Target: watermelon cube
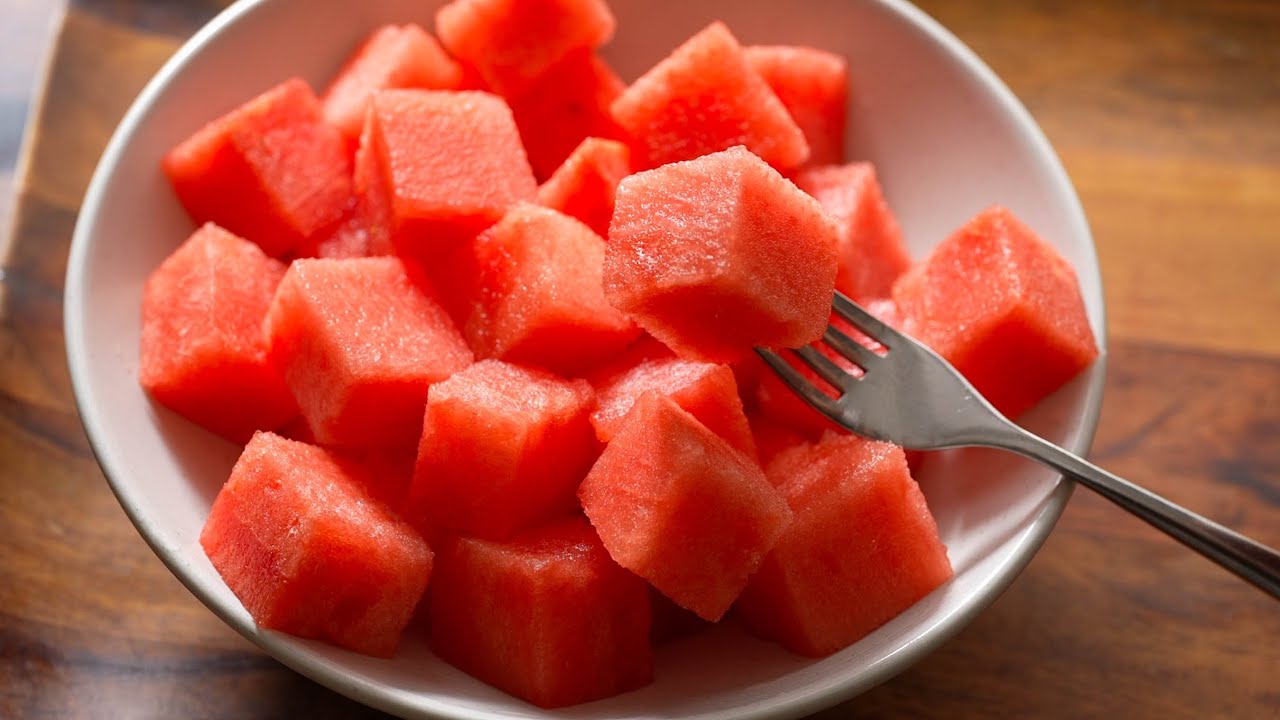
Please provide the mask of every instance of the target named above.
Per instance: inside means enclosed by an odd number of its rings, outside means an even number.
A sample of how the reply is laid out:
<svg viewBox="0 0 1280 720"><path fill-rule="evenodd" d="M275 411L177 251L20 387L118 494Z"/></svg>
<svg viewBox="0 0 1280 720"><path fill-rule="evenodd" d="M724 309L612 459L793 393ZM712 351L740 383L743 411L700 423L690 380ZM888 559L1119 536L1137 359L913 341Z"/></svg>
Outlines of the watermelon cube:
<svg viewBox="0 0 1280 720"><path fill-rule="evenodd" d="M826 51L802 46L750 46L743 49L748 63L768 84L801 130L810 149L807 165L825 165L843 163L845 155L844 143L848 89L848 62L842 57Z"/></svg>
<svg viewBox="0 0 1280 720"><path fill-rule="evenodd" d="M401 262L394 258L304 259L293 261L281 283L266 319L272 357L276 359L312 433L320 444L344 447L407 447L417 442L428 386L471 364L473 356L451 320L427 292L423 284L412 279Z"/></svg>
<svg viewBox="0 0 1280 720"><path fill-rule="evenodd" d="M641 396L578 490L582 507L614 561L642 577L681 606L712 622L723 616L790 521L790 510L756 463L738 451L663 394L650 391Z"/></svg>
<svg viewBox="0 0 1280 720"><path fill-rule="evenodd" d="M371 229L374 247L390 245L412 257L424 258L441 247L470 238L499 220L514 202L535 199L537 188L509 108L501 98L483 92L414 90L381 90L371 99L366 134L357 157L356 181Z"/></svg>
<svg viewBox="0 0 1280 720"><path fill-rule="evenodd" d="M485 359L433 386L428 395L413 485L410 492L411 518L421 527L434 532L448 530L475 536L503 538L545 520L575 511L575 491L600 451L588 418L594 404L594 392L586 380L564 380L552 374Z"/></svg>
<svg viewBox="0 0 1280 720"><path fill-rule="evenodd" d="M905 329L947 359L1002 413L1014 418L1078 374L1097 357L1098 351L1074 271L1059 254L1005 208L997 206L981 212L936 247L924 261L903 275L893 287L893 297L905 318Z"/></svg>
<svg viewBox="0 0 1280 720"><path fill-rule="evenodd" d="M800 445L777 456L767 471L795 515L793 521L750 581L736 608L751 631L804 656L823 657L850 645L918 601L952 576L952 570L925 499L909 473L902 448L854 436L830 434L814 445Z"/></svg>
<svg viewBox="0 0 1280 720"><path fill-rule="evenodd" d="M597 384L598 407L590 417L598 439L605 443L611 440L640 396L651 390L669 396L675 403L749 457L756 458L756 449L732 372L727 366L675 358L664 358L642 361L602 379Z"/></svg>
<svg viewBox="0 0 1280 720"><path fill-rule="evenodd" d="M475 308L463 329L477 355L544 367L563 374L575 374L622 350L639 336L640 328L607 301L601 284L606 242L580 222L555 210L524 203L514 206L501 221L474 240L474 255L480 279Z"/></svg>
<svg viewBox="0 0 1280 720"><path fill-rule="evenodd" d="M507 541L455 537L440 543L430 594L430 644L438 656L469 674L540 707L554 708L590 701L641 687L652 681L652 652L649 642L651 619L648 590L644 582L612 562L591 527L579 517L537 528Z"/></svg>
<svg viewBox="0 0 1280 720"><path fill-rule="evenodd" d="M258 429L276 429L297 415L297 408L278 367L269 359L262 324L286 266L266 255L259 247L211 223L200 228L150 275L143 291L139 371L140 384L157 402L228 439L242 444Z"/></svg>
<svg viewBox="0 0 1280 720"><path fill-rule="evenodd" d="M604 0L453 0L438 11L436 17L437 31L445 47L455 56L476 70L489 88L505 96L513 96L525 90L558 61L575 50L597 48L612 38L615 21Z"/></svg>
<svg viewBox="0 0 1280 720"><path fill-rule="evenodd" d="M260 626L304 637L322 639L365 654L390 658L426 587L432 568L432 554L426 543L409 526L368 494L362 467L318 447L281 438L268 432L253 436L215 500L200 537L202 547L218 572Z"/></svg>
<svg viewBox="0 0 1280 720"><path fill-rule="evenodd" d="M820 338L829 315L836 271L836 228L818 203L746 149L739 147L629 176L619 184L602 277L607 299L683 357L728 363L748 355L755 346L801 346Z"/></svg>
<svg viewBox="0 0 1280 720"><path fill-rule="evenodd" d="M319 102L305 81L294 78L270 90L211 123L170 151L161 164L184 208L197 223L214 222L233 233L257 243L269 256L282 257L341 218L351 194L351 162L340 132L322 121Z"/></svg>
<svg viewBox="0 0 1280 720"><path fill-rule="evenodd" d="M348 140L349 146L353 151L363 128L369 99L377 90L396 88L453 89L460 87L462 80L462 67L446 54L437 41L416 24L382 26L371 33L347 61L328 87L322 99L322 112L325 120L339 129Z"/></svg>
<svg viewBox="0 0 1280 720"><path fill-rule="evenodd" d="M625 133L614 120L610 112L611 103L624 91L625 85L606 62L589 49L583 49L569 54L550 68L524 92L508 98L514 116L536 177L545 181L583 140L590 137L625 139Z"/></svg>
<svg viewBox="0 0 1280 720"><path fill-rule="evenodd" d="M635 167L646 169L742 145L779 169L798 167L811 155L804 134L764 79L751 68L741 46L724 24L716 21L691 38L628 87L610 106L615 120L632 137Z"/></svg>
<svg viewBox="0 0 1280 720"><path fill-rule="evenodd" d="M538 190L538 203L580 220L602 237L607 237L614 208L614 201L618 183L630 173L630 150L621 142L589 136L575 149L564 162Z"/></svg>
<svg viewBox="0 0 1280 720"><path fill-rule="evenodd" d="M862 301L874 298L889 298L895 280L911 266L911 259L907 251L897 222L885 201L873 166L869 163L852 163L847 165L816 167L800 171L793 179L798 187L815 198L836 222L838 263L836 289L851 298Z"/></svg>

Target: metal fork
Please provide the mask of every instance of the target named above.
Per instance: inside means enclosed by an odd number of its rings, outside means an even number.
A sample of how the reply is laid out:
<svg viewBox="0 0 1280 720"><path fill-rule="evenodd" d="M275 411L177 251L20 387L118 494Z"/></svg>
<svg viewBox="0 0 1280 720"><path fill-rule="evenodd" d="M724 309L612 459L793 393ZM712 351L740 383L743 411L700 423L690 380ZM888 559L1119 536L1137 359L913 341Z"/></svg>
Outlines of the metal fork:
<svg viewBox="0 0 1280 720"><path fill-rule="evenodd" d="M950 364L924 345L887 325L838 292L831 305L837 315L888 349L878 353L829 324L822 339L827 346L865 371L860 377L849 373L811 345L794 352L840 394L835 398L818 388L774 350L756 349L763 359L810 405L853 433L915 449L939 449L981 445L1011 451L1039 462L1082 484L1280 600L1280 553L1104 470L1010 422L989 403Z"/></svg>

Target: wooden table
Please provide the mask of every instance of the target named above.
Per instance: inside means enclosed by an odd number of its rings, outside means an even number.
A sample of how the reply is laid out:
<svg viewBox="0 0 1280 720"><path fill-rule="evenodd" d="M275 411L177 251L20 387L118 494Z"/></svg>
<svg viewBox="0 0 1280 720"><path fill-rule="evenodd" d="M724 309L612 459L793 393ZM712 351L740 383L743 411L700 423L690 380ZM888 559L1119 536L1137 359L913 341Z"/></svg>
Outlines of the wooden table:
<svg viewBox="0 0 1280 720"><path fill-rule="evenodd" d="M1110 364L1103 418L1092 457L1116 471L1275 546L1280 543L1280 5L1264 0L1143 2L1024 0L931 0L922 4L983 56L1027 104L1058 149L1082 197L1097 239L1109 304ZM117 505L89 451L75 411L63 358L60 298L68 244L83 189L110 131L145 78L221 3L154 0L75 0L59 25L42 96L30 93L52 0L4 0L0 17L0 106L11 121L30 103L39 108L27 136L25 171L17 160L15 122L0 125L0 188L12 182L17 191L0 289L0 718L372 717L377 715L284 669L222 624L180 585L146 547ZM1280 606L1089 493L1080 490L1040 554L1001 599L947 645L889 683L819 717L1005 717L1280 718Z"/></svg>

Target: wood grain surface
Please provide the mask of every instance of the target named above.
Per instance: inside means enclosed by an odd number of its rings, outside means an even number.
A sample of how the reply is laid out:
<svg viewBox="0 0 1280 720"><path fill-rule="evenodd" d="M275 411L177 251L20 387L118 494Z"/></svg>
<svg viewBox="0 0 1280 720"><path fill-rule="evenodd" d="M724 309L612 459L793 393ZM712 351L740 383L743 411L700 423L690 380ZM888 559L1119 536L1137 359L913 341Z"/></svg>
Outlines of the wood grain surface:
<svg viewBox="0 0 1280 720"><path fill-rule="evenodd" d="M1108 300L1110 359L1103 416L1092 457L1103 465L1274 546L1280 543L1280 4L1267 1L930 0L920 4L979 53L1026 103L1060 153L1085 205L1097 242ZM38 33L57 14L47 0L7 0L0 12L0 176L0 193L16 187L0 275L0 718L350 718L379 716L285 669L221 623L173 578L128 523L91 456L75 409L65 365L61 324L61 293L69 240L87 180L112 128L151 72L224 3L153 0L74 0L58 30L42 95L33 92L44 55ZM1280 605L1081 489L1041 552L1006 593L947 645L890 682L818 717L1280 718ZM16 108L38 107L26 132L26 169L18 174Z"/></svg>

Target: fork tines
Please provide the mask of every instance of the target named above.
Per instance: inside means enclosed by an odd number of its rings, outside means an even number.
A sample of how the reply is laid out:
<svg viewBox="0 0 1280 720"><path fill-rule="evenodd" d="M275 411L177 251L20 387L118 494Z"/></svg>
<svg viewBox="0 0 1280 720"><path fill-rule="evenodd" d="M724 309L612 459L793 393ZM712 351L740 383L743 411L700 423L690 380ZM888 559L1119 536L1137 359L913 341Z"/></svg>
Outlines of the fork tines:
<svg viewBox="0 0 1280 720"><path fill-rule="evenodd" d="M883 344L887 347L891 347L904 337L894 329L838 291L833 296L832 309L843 319L873 339ZM828 333L833 328L828 325Z"/></svg>
<svg viewBox="0 0 1280 720"><path fill-rule="evenodd" d="M833 297L832 308L836 315L873 340L889 348L899 344L903 337L898 332L837 291ZM830 414L836 412L835 399L818 389L789 362L775 351L759 347L756 352L795 390L820 409ZM885 360L883 354L852 338L835 325L828 324L822 339L827 346L866 372L870 372L877 364ZM812 344L792 351L824 380L842 394L848 391L859 378L837 364Z"/></svg>
<svg viewBox="0 0 1280 720"><path fill-rule="evenodd" d="M831 397L807 379L790 363L773 350L766 348L756 348L757 354L782 378L784 382L816 409L834 419L838 417L839 409L836 398ZM823 356L819 362L827 363L847 379L851 380L853 377ZM843 393L843 383L848 380L842 379L836 382L828 381ZM822 355L808 346L798 351L803 355L803 351L810 350L813 355ZM822 370L814 369L822 375Z"/></svg>

